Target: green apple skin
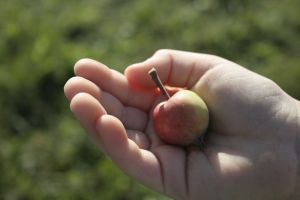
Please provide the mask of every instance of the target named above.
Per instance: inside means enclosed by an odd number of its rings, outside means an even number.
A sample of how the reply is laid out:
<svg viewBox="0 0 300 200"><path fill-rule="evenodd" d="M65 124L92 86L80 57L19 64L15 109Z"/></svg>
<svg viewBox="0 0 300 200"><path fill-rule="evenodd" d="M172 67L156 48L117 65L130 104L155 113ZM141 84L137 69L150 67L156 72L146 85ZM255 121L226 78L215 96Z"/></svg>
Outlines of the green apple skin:
<svg viewBox="0 0 300 200"><path fill-rule="evenodd" d="M159 137L166 143L174 145L186 146L193 143L198 138L204 134L208 126L209 122L209 112L207 107L205 103L197 94L190 90L180 90L172 96L166 101L160 103L154 108L153 113L153 122L154 128Z"/></svg>

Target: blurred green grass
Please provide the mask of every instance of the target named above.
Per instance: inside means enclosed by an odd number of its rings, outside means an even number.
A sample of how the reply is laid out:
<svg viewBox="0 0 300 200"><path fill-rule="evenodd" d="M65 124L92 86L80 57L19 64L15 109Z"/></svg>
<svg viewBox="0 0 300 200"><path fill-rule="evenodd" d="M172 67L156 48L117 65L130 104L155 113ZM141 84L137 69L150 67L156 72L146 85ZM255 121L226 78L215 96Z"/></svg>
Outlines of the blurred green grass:
<svg viewBox="0 0 300 200"><path fill-rule="evenodd" d="M300 11L300 0L288 0L284 1L274 0L251 1L217 0L191 0L187 1L173 0L160 1L156 0L131 1L111 0L62 1L54 0L37 1L27 0L0 1L0 174L0 199L100 199L164 199L166 198L145 188L123 174L91 144L81 128L70 113L68 104L64 97L62 88L67 79L73 76L73 65L78 59L86 57L96 59L117 70L123 71L127 65L144 60L160 48L169 48L214 54L227 58L272 79L293 97L300 99L300 54Z"/></svg>

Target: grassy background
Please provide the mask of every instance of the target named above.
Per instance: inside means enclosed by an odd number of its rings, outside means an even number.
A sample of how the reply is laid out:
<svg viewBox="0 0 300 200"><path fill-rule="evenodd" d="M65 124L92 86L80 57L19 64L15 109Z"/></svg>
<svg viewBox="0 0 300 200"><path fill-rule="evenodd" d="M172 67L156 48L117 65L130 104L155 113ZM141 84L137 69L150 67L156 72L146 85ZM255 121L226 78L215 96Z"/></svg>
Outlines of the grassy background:
<svg viewBox="0 0 300 200"><path fill-rule="evenodd" d="M127 65L144 60L160 48L169 48L214 54L230 59L272 79L295 98L300 99L300 11L300 0L264 0L260 1L240 0L134 0L130 1L116 0L103 0L67 1L51 0L40 1L26 0L0 1L0 198L5 200L24 199L36 200L43 199L163 199L166 198L147 189L124 175L94 147L69 111L69 106L63 95L63 85L73 74L73 64L80 58L89 57L100 61L122 72Z"/></svg>

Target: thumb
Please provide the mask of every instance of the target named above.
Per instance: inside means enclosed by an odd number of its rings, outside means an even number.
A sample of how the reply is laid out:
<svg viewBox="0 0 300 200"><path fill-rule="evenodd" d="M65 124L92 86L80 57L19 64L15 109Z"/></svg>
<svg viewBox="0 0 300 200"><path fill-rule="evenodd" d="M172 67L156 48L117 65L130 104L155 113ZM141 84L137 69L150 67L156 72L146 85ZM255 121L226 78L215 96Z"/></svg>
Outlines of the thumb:
<svg viewBox="0 0 300 200"><path fill-rule="evenodd" d="M206 54L195 53L182 51L170 50L159 50L151 57L145 61L140 63L134 64L128 67L125 72L125 75L130 84L138 87L147 88L155 87L154 83L148 75L149 70L154 67L157 71L163 83L175 87L184 87L189 88L193 87L196 83L207 71L215 66L219 63L224 62L224 59L214 56Z"/></svg>
<svg viewBox="0 0 300 200"><path fill-rule="evenodd" d="M159 75L161 80L164 84L168 81L168 77L170 72L171 67L169 63L169 58L166 56L157 56L155 55L150 58L146 60L143 62L134 64L126 68L125 73L124 73L130 85L131 85L138 88L153 88L157 86L155 84L149 75L148 73L152 68L156 69Z"/></svg>

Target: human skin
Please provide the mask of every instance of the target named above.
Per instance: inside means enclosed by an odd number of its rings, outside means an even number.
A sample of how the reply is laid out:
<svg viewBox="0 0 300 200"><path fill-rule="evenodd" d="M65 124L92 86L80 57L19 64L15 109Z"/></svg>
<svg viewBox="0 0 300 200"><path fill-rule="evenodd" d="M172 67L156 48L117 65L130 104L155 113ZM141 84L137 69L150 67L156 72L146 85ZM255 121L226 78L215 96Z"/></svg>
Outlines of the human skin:
<svg viewBox="0 0 300 200"><path fill-rule="evenodd" d="M92 139L100 148L124 173L156 191L175 199L219 199L266 200L299 199L300 181L299 161L300 155L300 106L299 102L287 94L272 81L232 62L217 56L172 50L159 50L151 57L143 62L131 65L122 74L96 61L89 59L83 59L77 62L74 68L76 76L67 81L64 88L65 94L70 102L70 107L75 116L90 135ZM163 82L170 86L190 89L197 93L207 104L210 114L210 125L202 148L195 147L185 148L165 144L155 134L151 121L151 114L153 107L163 99L157 91L153 82L147 74L150 69L155 66Z"/></svg>

